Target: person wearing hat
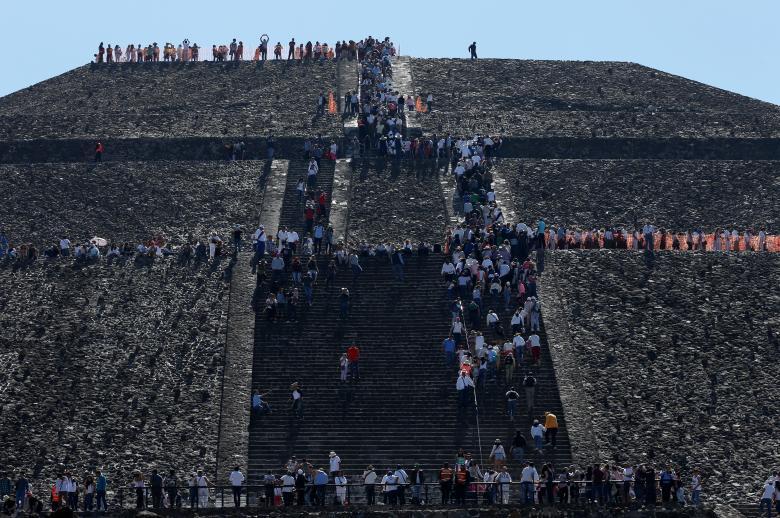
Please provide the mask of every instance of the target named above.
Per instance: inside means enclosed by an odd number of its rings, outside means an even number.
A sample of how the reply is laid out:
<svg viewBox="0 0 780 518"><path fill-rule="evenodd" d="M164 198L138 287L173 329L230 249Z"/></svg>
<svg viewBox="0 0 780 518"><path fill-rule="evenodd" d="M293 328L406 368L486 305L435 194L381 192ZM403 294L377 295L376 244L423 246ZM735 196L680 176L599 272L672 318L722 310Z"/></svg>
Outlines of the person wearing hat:
<svg viewBox="0 0 780 518"><path fill-rule="evenodd" d="M492 458L494 460L494 464L496 471L499 471L504 464L506 459L506 455L505 450L500 439L498 437L495 441L490 453L489 458Z"/></svg>
<svg viewBox="0 0 780 518"><path fill-rule="evenodd" d="M374 469L373 465L368 465L362 476L366 498L366 503L370 506L376 504L375 493L375 486L377 479L377 475Z"/></svg>
<svg viewBox="0 0 780 518"><path fill-rule="evenodd" d="M341 458L337 455L335 451L331 451L329 454L329 473L331 477L335 477L335 474L341 471Z"/></svg>

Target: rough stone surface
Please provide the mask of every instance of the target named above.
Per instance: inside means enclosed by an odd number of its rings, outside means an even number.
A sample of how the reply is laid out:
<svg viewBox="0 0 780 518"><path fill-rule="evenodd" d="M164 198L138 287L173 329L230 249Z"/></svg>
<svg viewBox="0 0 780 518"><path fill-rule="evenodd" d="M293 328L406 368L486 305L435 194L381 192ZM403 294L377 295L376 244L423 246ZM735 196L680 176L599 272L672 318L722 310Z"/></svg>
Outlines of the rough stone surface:
<svg viewBox="0 0 780 518"><path fill-rule="evenodd" d="M518 136L642 137L656 135L667 137L767 137L780 135L780 107L629 62L557 61L482 59L475 61L456 59L412 59L413 84L418 93L434 93L434 112L418 119L425 132L461 134L465 132L497 133Z"/></svg>
<svg viewBox="0 0 780 518"><path fill-rule="evenodd" d="M780 196L780 161L705 161L629 160L527 160L503 159L494 167L494 176L507 184L498 186L511 195L502 199L507 215L515 214L527 221L535 221L541 216L554 225L562 224L570 228L586 229L623 226L631 230L649 221L660 228L682 231L698 228L710 232L718 228L754 229L754 235L762 227L770 233L777 233L780 222L780 206L775 202Z"/></svg>
<svg viewBox="0 0 780 518"><path fill-rule="evenodd" d="M317 132L333 135L341 132L340 118L336 116L315 117L315 103L318 92L337 91L337 64L308 65L268 62L263 66L252 62L232 63L128 63L83 66L0 99L0 141L35 138L197 136L251 135L260 134L310 135Z"/></svg>
<svg viewBox="0 0 780 518"><path fill-rule="evenodd" d="M551 340L559 383L571 391L562 394L571 438L578 447L574 458L654 463L657 467L668 461L684 468L700 467L705 475L705 491L710 499L738 503L759 490L757 483L780 463L780 445L775 428L778 412L776 376L769 366L774 365L780 351L777 330L780 325L780 297L776 291L780 278L780 258L775 254L705 254L657 253L649 268L642 253L619 251L549 253L543 284L546 328L552 330Z"/></svg>
<svg viewBox="0 0 780 518"><path fill-rule="evenodd" d="M0 330L0 359L3 369L3 388L0 392L0 441L3 445L2 465L9 470L24 469L37 480L52 481L59 469L67 468L80 478L86 469L104 468L114 489L130 480L132 470L176 469L180 475L200 466L211 474L215 467L227 306L227 285L222 276L228 262L185 268L161 260L142 268L132 263L76 268L64 263L41 263L14 273L10 268L0 268Z"/></svg>
<svg viewBox="0 0 780 518"><path fill-rule="evenodd" d="M39 246L52 244L64 233L73 241L86 240L96 235L110 240L125 241L147 240L161 233L178 244L190 237L203 239L215 230L226 240L233 224L254 225L253 212L261 199L262 162L117 162L98 165L66 164L0 165L0 189L6 201L0 205L0 221L9 240L15 243L30 242Z"/></svg>
<svg viewBox="0 0 780 518"><path fill-rule="evenodd" d="M255 286L255 277L251 274L250 260L251 254L247 253L240 256L233 270L230 287L225 354L224 380L222 388L219 420L220 424L216 483L229 485L229 473L236 465L246 472L248 462L250 411L250 395L252 391L252 368L254 345L255 313L251 305L252 297Z"/></svg>
<svg viewBox="0 0 780 518"><path fill-rule="evenodd" d="M414 163L378 160L352 160L351 198L349 202L348 240L350 244L356 245L364 241L371 243L399 243L408 238L415 244L423 240L431 242L441 241L446 218L445 204L435 164L430 161Z"/></svg>

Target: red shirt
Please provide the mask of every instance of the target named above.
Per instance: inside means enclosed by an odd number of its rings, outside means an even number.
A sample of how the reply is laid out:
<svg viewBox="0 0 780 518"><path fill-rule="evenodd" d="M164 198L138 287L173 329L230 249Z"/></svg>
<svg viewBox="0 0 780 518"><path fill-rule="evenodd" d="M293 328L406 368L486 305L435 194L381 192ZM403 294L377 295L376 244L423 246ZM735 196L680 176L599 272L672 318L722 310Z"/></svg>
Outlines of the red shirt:
<svg viewBox="0 0 780 518"><path fill-rule="evenodd" d="M347 352L347 356L348 360L353 362L359 360L360 354L359 348L358 347L353 345L348 348Z"/></svg>

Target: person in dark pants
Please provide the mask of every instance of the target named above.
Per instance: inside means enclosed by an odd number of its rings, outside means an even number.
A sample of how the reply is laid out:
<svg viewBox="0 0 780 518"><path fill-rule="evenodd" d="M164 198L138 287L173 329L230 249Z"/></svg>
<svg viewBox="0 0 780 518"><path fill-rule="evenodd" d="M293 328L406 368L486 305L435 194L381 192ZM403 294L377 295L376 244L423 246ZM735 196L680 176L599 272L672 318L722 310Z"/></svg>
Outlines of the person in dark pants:
<svg viewBox="0 0 780 518"><path fill-rule="evenodd" d="M450 505L453 476L453 472L448 463L445 462L439 473L439 481L442 500L442 505Z"/></svg>
<svg viewBox="0 0 780 518"><path fill-rule="evenodd" d="M307 481L303 469L298 469L295 480L295 489L297 500L297 506L305 506L305 498Z"/></svg>
<svg viewBox="0 0 780 518"><path fill-rule="evenodd" d="M372 465L369 465L366 469L363 474L363 480L366 498L366 503L370 506L376 504L375 492L377 479L377 475Z"/></svg>
<svg viewBox="0 0 780 518"><path fill-rule="evenodd" d="M178 493L177 489L178 483L174 470L170 470L169 475L165 479L164 483L168 497L170 508L178 507L180 505L177 501Z"/></svg>
<svg viewBox="0 0 780 518"><path fill-rule="evenodd" d="M239 466L235 466L234 470L229 474L229 478L233 495L234 507L239 508L240 506L242 490L242 486L245 480L245 478L243 474L240 470Z"/></svg>
<svg viewBox="0 0 780 518"><path fill-rule="evenodd" d="M470 57L473 61L477 59L477 45L475 41L468 47L468 49L470 53Z"/></svg>
<svg viewBox="0 0 780 518"><path fill-rule="evenodd" d="M274 487L276 480L276 478L269 469L267 474L263 477L265 497L265 503L266 507L272 507L274 504Z"/></svg>
<svg viewBox="0 0 780 518"><path fill-rule="evenodd" d="M162 477L159 475L156 469L152 471L150 479L151 490L152 496L152 504L153 508L158 509L162 507L163 481Z"/></svg>
<svg viewBox="0 0 780 518"><path fill-rule="evenodd" d="M197 474L193 472L189 483L189 492L190 508L194 509L198 507L198 495L197 478Z"/></svg>
<svg viewBox="0 0 780 518"><path fill-rule="evenodd" d="M102 162L102 156L104 151L104 147L102 143L98 141L95 147L95 162Z"/></svg>
<svg viewBox="0 0 780 518"><path fill-rule="evenodd" d="M662 502L665 504L669 503L671 499L673 485L674 483L674 475L671 466L667 466L667 468L660 473L660 483L662 495Z"/></svg>
<svg viewBox="0 0 780 518"><path fill-rule="evenodd" d="M454 480L455 498L455 504L461 506L466 506L466 493L469 483L470 475L468 470L463 466L458 466L454 475L455 481Z"/></svg>

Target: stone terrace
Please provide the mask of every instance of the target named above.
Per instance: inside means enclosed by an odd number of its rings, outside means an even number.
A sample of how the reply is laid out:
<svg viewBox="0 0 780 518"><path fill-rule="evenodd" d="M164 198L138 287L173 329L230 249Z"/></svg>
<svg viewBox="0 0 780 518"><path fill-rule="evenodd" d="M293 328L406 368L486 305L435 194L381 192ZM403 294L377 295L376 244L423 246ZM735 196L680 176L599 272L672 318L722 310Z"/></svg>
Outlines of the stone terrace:
<svg viewBox="0 0 780 518"><path fill-rule="evenodd" d="M218 231L225 240L233 224L254 225L254 210L262 201L262 186L259 180L263 172L261 162L108 162L98 166L77 163L63 164L0 165L0 192L4 192L4 202L0 207L0 219L3 223L3 230L12 242L31 242L38 245L51 243L62 234L69 235L71 240L88 239L96 235L112 240L144 240L160 234L181 243L190 236L203 239L212 231Z"/></svg>
<svg viewBox="0 0 780 518"><path fill-rule="evenodd" d="M138 268L133 264L79 268L64 264L42 264L14 273L8 268L0 268L0 330L0 364L4 374L0 392L0 442L3 446L3 465L11 472L17 467L50 481L63 465L80 477L84 470L103 466L116 488L130 480L132 469L175 468L181 473L201 466L213 474L216 454L227 308L227 283L222 279L226 263L185 269L160 260L151 267Z"/></svg>
<svg viewBox="0 0 780 518"><path fill-rule="evenodd" d="M780 206L775 202L780 196L780 161L680 161L658 160L525 160L503 159L496 166L494 175L506 181L506 189L513 195L502 201L507 210L528 221L535 221L541 216L554 225L562 224L572 228L602 228L606 226L624 226L631 230L649 220L658 227L679 231L699 228L711 232L718 228L755 229L754 234L762 227L771 233L777 233L780 220Z"/></svg>
<svg viewBox="0 0 780 518"><path fill-rule="evenodd" d="M412 71L416 93L434 93L434 113L418 118L425 132L461 134L465 132L498 133L511 136L558 137L731 137L780 137L780 107L632 63L623 62L561 61L482 59L475 62L461 59L412 59Z"/></svg>
<svg viewBox="0 0 780 518"><path fill-rule="evenodd" d="M546 322L560 385L572 441L579 445L579 460L645 461L660 466L667 461L689 468L699 466L704 470L706 494L722 501L744 501L746 495L757 494L756 480L778 466L780 445L776 430L778 407L777 376L770 366L775 365L780 348L776 335L768 339L768 329L780 326L780 297L778 293L780 258L775 254L685 254L666 252L657 254L651 268L646 267L642 253L619 251L561 252L550 254L543 284Z"/></svg>
<svg viewBox="0 0 780 518"><path fill-rule="evenodd" d="M323 65L305 66L283 62L267 62L263 67L252 62L232 63L199 62L195 63L130 63L83 66L0 99L0 141L38 138L121 137L211 137L251 135L272 133L290 136L304 136L319 132L330 135L341 134L340 118L332 116L315 117L315 102L318 91L337 93L337 65L331 61Z"/></svg>
<svg viewBox="0 0 780 518"><path fill-rule="evenodd" d="M352 162L351 197L349 204L348 237L350 243L356 245L363 241L370 243L399 243L408 238L415 244L423 240L434 242L441 241L446 219L445 204L437 171L433 163L387 162L380 160L358 160Z"/></svg>

